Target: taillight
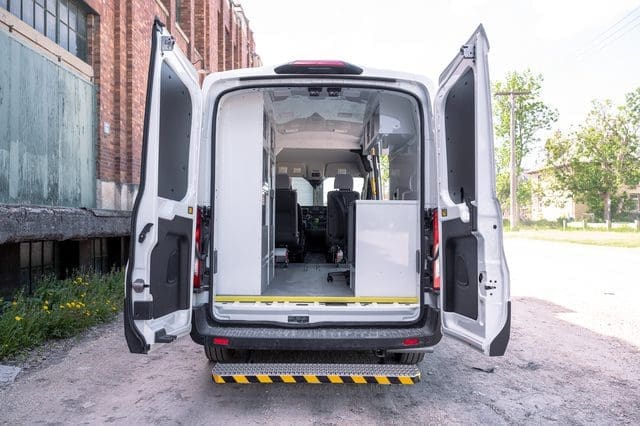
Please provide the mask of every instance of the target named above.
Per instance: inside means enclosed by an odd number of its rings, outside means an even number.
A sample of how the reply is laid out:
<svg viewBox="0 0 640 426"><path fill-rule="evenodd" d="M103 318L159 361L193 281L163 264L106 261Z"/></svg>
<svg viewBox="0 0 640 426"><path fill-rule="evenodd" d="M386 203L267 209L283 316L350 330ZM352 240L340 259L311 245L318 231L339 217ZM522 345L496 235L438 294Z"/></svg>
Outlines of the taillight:
<svg viewBox="0 0 640 426"><path fill-rule="evenodd" d="M224 346L228 346L229 344L229 340L228 338L220 337L214 337L213 340L213 344L215 345Z"/></svg>
<svg viewBox="0 0 640 426"><path fill-rule="evenodd" d="M362 68L346 62L338 60L299 60L278 66L273 70L278 74L348 74L357 75L362 74L363 70Z"/></svg>
<svg viewBox="0 0 640 426"><path fill-rule="evenodd" d="M201 249L201 224L202 226L201 211L198 207L196 215L195 245L195 261L194 268L193 285L194 289L199 289L201 284L200 275L200 262L199 258Z"/></svg>
<svg viewBox="0 0 640 426"><path fill-rule="evenodd" d="M405 346L414 346L419 344L420 342L419 338L407 338L403 340L402 344Z"/></svg>
<svg viewBox="0 0 640 426"><path fill-rule="evenodd" d="M441 284L441 280L438 255L439 251L439 238L438 215L438 211L436 210L433 215L433 250L432 257L436 260L434 260L432 265L433 277L433 290L440 290Z"/></svg>

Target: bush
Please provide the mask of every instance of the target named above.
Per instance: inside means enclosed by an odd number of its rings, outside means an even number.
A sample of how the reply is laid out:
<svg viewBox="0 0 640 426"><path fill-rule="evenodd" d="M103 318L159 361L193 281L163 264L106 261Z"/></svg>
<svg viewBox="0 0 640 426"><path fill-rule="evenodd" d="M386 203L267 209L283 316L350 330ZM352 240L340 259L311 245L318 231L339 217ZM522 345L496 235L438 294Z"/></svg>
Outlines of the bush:
<svg viewBox="0 0 640 426"><path fill-rule="evenodd" d="M59 280L52 277L45 277L38 284L34 294L29 296L22 291L17 292L11 301L5 302L0 310L0 359L26 350L41 344L48 339L53 339L70 337L91 326L111 320L120 310L123 297L123 271L113 271L107 274L77 274L74 278Z"/></svg>

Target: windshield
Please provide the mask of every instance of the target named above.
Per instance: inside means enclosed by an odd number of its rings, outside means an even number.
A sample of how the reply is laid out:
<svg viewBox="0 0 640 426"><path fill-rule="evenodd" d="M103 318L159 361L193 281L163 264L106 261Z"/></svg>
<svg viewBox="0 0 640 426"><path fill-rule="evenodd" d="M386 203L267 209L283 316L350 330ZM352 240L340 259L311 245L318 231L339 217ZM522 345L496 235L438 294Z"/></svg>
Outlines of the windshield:
<svg viewBox="0 0 640 426"><path fill-rule="evenodd" d="M314 205L313 201L314 197L313 196L314 190L312 186L305 178L299 177L292 177L291 182L292 188L297 191L297 196L298 204L302 206L312 206Z"/></svg>
<svg viewBox="0 0 640 426"><path fill-rule="evenodd" d="M292 188L297 191L297 196L298 204L302 206L327 205L327 196L328 192L333 191L335 178L333 177L327 178L323 180L322 184L317 187L315 191L317 191L319 196L321 191L322 197L321 202L314 203L314 188L305 178L299 177L293 177L291 180ZM353 177L353 191L357 192L361 199L364 183L364 178L360 177Z"/></svg>
<svg viewBox="0 0 640 426"><path fill-rule="evenodd" d="M327 205L327 194L331 191L335 190L334 185L335 177L331 177L327 178L323 181L322 188L323 193L322 200L322 205L325 206ZM353 191L357 192L361 199L364 182L364 178L360 177L353 177Z"/></svg>

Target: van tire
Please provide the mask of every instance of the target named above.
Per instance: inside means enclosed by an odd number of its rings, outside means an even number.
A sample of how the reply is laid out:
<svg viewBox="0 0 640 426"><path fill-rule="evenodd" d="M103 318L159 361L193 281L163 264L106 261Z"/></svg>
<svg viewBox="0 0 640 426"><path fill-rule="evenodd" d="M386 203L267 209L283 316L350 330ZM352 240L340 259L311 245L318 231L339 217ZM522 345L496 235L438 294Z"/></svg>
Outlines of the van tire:
<svg viewBox="0 0 640 426"><path fill-rule="evenodd" d="M204 349L206 357L211 361L215 362L224 363L237 362L242 360L243 351L239 351L235 350L207 344L205 344Z"/></svg>
<svg viewBox="0 0 640 426"><path fill-rule="evenodd" d="M417 352L415 353L401 353L395 354L397 361L401 364L405 364L414 365L419 363L423 361L425 356L425 352Z"/></svg>

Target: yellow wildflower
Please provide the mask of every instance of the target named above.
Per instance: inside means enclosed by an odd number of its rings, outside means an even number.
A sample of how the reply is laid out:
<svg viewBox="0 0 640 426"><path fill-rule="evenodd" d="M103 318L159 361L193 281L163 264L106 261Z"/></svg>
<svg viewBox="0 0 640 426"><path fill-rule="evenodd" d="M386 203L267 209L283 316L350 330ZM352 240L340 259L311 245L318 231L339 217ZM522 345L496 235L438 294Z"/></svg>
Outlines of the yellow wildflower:
<svg viewBox="0 0 640 426"><path fill-rule="evenodd" d="M72 304L68 302L67 301L66 305L68 308L72 307Z"/></svg>
<svg viewBox="0 0 640 426"><path fill-rule="evenodd" d="M49 307L47 305L43 305L43 310L48 311Z"/></svg>
<svg viewBox="0 0 640 426"><path fill-rule="evenodd" d="M60 309L64 309L64 305L59 305Z"/></svg>
<svg viewBox="0 0 640 426"><path fill-rule="evenodd" d="M49 301L45 300L44 303L46 305L50 304L49 303Z"/></svg>
<svg viewBox="0 0 640 426"><path fill-rule="evenodd" d="M12 305L14 306L18 304L17 303L16 301L12 301Z"/></svg>
<svg viewBox="0 0 640 426"><path fill-rule="evenodd" d="M23 318L19 316L15 316L15 321L21 321Z"/></svg>

